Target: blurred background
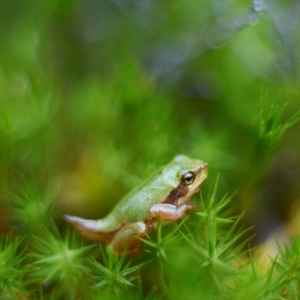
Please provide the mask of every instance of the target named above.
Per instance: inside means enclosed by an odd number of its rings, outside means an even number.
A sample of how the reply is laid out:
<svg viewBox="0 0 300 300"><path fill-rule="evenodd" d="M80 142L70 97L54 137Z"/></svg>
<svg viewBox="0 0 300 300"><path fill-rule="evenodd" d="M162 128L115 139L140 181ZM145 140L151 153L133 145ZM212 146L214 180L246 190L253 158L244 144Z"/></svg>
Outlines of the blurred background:
<svg viewBox="0 0 300 300"><path fill-rule="evenodd" d="M19 223L19 232L26 232L38 222L45 222L50 208L61 226L66 226L61 220L62 214L67 213L86 218L100 218L107 214L126 193L179 153L202 159L209 163L209 178L202 189L204 197L220 173L219 196L234 193L234 209L237 215L245 211L245 226L255 225L256 242L262 242L282 228L289 233L299 233L300 194L299 177L300 147L298 115L299 110L300 62L300 1L239 1L230 0L193 1L187 0L159 1L155 0L19 1L13 0L0 2L0 185L3 191L0 196L0 230L4 231ZM32 197L40 197L42 205L29 202Z"/></svg>

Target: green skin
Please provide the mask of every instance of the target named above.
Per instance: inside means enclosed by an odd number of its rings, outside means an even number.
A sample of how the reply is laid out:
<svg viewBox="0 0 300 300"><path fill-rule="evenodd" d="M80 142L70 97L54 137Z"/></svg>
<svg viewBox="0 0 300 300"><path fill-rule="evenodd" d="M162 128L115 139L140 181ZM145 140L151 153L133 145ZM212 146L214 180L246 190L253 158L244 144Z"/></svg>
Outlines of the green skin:
<svg viewBox="0 0 300 300"><path fill-rule="evenodd" d="M124 197L108 216L99 220L88 220L73 216L64 215L64 218L70 223L86 238L97 242L104 241L108 241L113 252L121 253L127 248L127 255L139 253L141 249L140 246L140 237L144 237L156 225L158 216L163 220L176 220L184 215L185 211L190 210L196 210L196 207L188 203L189 199L198 191L207 177L207 164L201 160L193 159L183 155L177 155L170 163L160 169L157 173ZM192 178L188 177L192 174ZM191 180L185 180L186 178Z"/></svg>

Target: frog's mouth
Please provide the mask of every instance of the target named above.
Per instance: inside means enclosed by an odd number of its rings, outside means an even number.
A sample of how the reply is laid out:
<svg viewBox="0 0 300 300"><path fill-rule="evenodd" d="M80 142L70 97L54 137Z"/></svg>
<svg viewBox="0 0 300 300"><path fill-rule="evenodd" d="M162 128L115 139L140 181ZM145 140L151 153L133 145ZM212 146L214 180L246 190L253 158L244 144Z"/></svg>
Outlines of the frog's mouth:
<svg viewBox="0 0 300 300"><path fill-rule="evenodd" d="M208 165L207 163L203 163L205 164L203 165L196 170L195 173L197 176L200 172L200 175L198 176L200 176L198 180L200 181L199 185L195 188L194 193L197 193L200 189L202 185L207 178L208 174Z"/></svg>
<svg viewBox="0 0 300 300"><path fill-rule="evenodd" d="M195 193L199 192L199 190L200 190L202 185L204 181L202 181L197 187L195 190Z"/></svg>

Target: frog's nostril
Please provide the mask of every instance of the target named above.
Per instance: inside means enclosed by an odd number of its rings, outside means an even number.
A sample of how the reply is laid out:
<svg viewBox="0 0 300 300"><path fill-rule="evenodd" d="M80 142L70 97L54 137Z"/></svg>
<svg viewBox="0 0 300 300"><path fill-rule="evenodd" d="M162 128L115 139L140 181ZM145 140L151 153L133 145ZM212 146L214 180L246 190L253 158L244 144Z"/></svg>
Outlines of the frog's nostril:
<svg viewBox="0 0 300 300"><path fill-rule="evenodd" d="M204 162L199 169L200 171L203 170L207 170L209 165L207 164L209 163Z"/></svg>

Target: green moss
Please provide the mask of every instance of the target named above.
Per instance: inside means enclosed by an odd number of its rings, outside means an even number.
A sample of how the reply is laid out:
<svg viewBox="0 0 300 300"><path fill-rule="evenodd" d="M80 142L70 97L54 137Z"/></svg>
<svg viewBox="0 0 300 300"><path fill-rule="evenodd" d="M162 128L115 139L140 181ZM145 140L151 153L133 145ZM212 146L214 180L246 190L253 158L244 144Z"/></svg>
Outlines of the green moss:
<svg viewBox="0 0 300 300"><path fill-rule="evenodd" d="M290 299L299 299L299 258L298 217L300 144L299 133L299 8L295 2L270 2L254 1L250 9L248 1L132 1L110 1L109 0L42 4L37 1L2 1L0 5L0 212L0 299ZM180 152L209 162L209 177L194 200L200 210L175 223L162 225L144 240L146 250L136 257L119 258L104 250L81 239L60 217L66 213L97 219L107 214L123 195ZM260 247L274 237L272 232L279 226L286 228L283 240L279 239L272 250L277 252L264 273L252 247Z"/></svg>

